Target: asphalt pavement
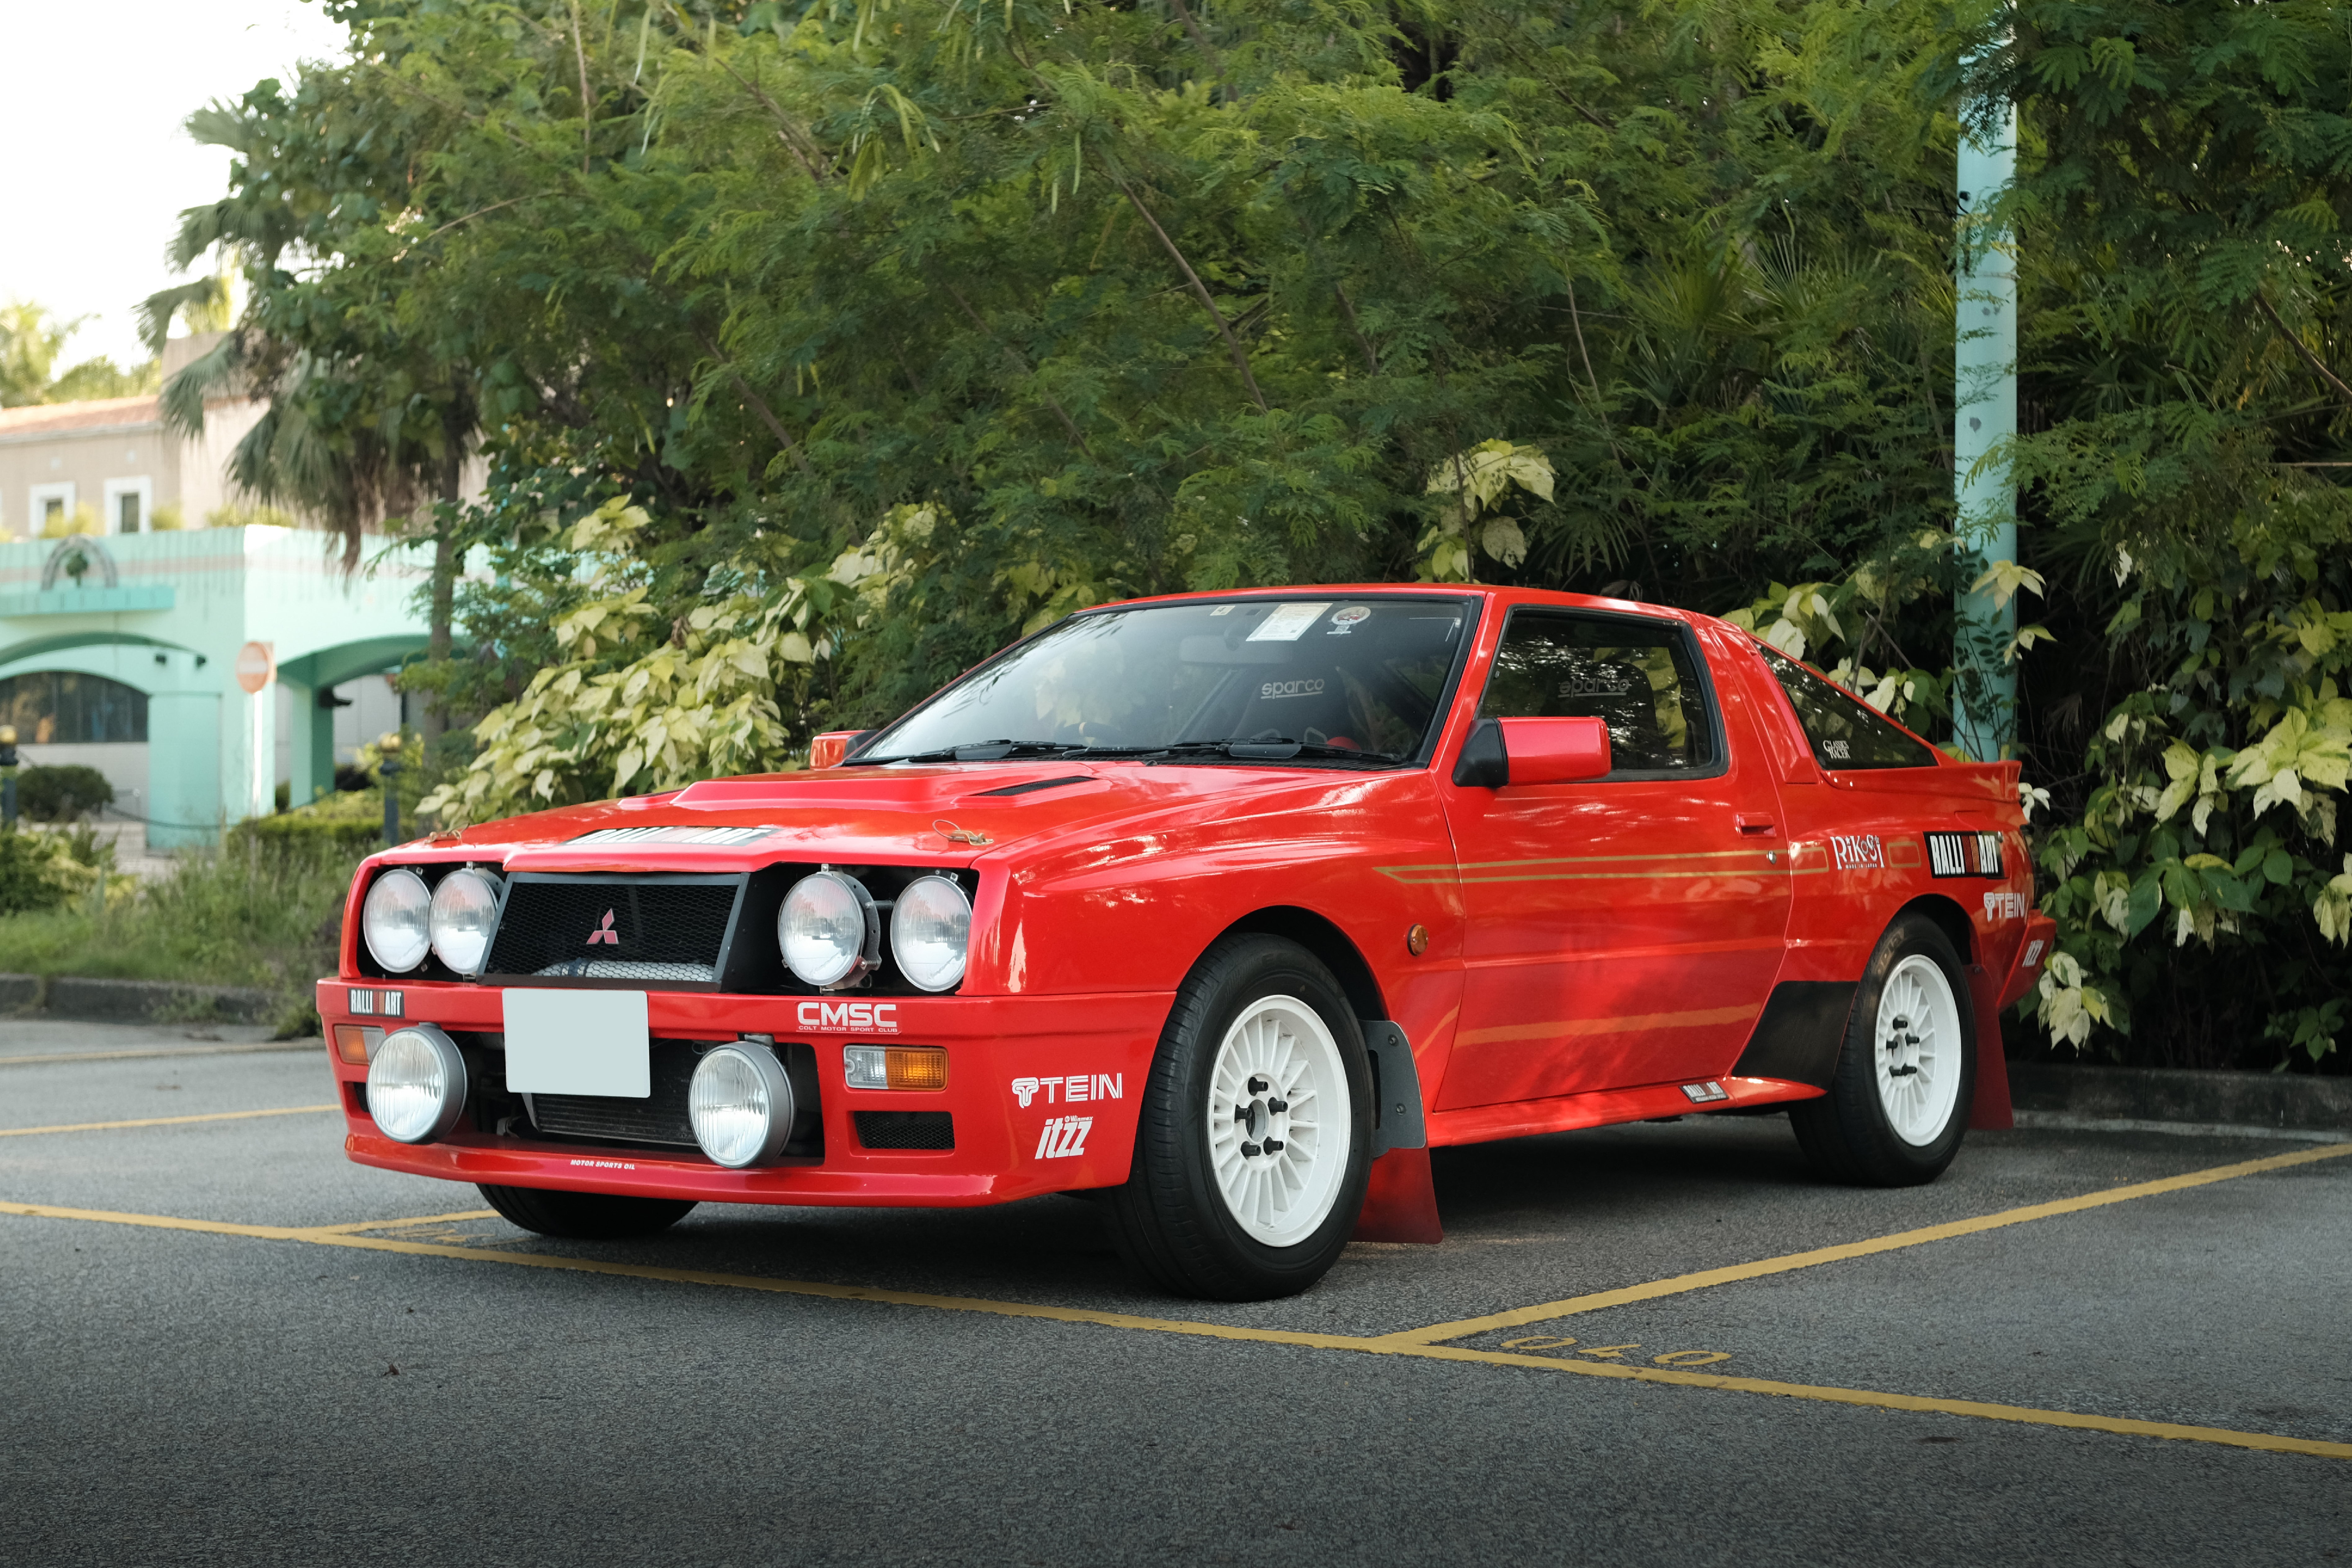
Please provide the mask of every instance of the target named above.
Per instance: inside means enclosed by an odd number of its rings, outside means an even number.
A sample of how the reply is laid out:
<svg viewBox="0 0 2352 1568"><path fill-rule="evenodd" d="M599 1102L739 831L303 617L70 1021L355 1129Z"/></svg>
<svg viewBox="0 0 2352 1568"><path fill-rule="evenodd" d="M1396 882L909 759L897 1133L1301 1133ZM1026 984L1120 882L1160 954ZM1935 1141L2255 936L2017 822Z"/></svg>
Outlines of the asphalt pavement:
<svg viewBox="0 0 2352 1568"><path fill-rule="evenodd" d="M2352 1144L2068 1128L1973 1135L1942 1182L1898 1193L1835 1188L1810 1174L1782 1118L1698 1118L1437 1153L1442 1247L1356 1245L1318 1289L1288 1301L1223 1307L1160 1297L1121 1271L1092 1205L1065 1197L955 1213L705 1206L665 1237L629 1244L551 1243L488 1216L473 1190L350 1164L320 1046L270 1049L251 1031L0 1022L0 1563L1302 1563L1332 1562L2320 1563L2352 1561Z"/></svg>

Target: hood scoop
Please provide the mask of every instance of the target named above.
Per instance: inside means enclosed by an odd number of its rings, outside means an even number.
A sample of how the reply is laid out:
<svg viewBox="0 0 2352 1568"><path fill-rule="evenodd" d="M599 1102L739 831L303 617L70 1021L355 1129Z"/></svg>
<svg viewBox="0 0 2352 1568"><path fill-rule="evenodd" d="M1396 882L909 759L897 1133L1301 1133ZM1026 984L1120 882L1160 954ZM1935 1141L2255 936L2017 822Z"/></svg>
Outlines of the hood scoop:
<svg viewBox="0 0 2352 1568"><path fill-rule="evenodd" d="M981 799L1022 795L1068 785L1093 782L1094 774L1077 773L1022 782L973 793L965 798Z"/></svg>

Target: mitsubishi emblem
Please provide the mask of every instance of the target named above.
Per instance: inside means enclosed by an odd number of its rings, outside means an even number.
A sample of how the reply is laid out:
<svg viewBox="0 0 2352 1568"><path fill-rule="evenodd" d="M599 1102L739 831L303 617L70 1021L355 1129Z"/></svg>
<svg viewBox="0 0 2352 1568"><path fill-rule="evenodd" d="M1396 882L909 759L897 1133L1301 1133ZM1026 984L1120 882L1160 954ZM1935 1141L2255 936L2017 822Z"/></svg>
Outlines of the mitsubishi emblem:
<svg viewBox="0 0 2352 1568"><path fill-rule="evenodd" d="M601 942L617 946L621 941L614 928L615 912L609 908L604 914L601 925L592 932L587 940L587 945L595 945Z"/></svg>

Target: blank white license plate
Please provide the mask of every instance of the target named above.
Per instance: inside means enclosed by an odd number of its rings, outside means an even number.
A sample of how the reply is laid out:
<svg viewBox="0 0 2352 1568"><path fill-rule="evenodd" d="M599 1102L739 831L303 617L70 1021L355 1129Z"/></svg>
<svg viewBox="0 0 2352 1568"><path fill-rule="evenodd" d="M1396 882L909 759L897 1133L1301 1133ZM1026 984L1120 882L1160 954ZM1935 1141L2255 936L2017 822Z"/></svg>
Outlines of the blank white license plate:
<svg viewBox="0 0 2352 1568"><path fill-rule="evenodd" d="M508 1088L510 1091L645 1099L650 1096L648 995L643 991L544 989L508 989L503 994Z"/></svg>

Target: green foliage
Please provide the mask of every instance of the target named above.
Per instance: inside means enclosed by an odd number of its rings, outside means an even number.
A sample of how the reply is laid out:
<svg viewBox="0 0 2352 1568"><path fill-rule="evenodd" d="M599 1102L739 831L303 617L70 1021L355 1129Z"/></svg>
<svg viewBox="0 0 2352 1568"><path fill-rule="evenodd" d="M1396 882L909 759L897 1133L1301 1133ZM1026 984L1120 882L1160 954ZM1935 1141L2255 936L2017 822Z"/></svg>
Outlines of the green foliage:
<svg viewBox="0 0 2352 1568"><path fill-rule="evenodd" d="M273 847L290 854L299 847L315 847L316 854L334 853L355 860L383 847L383 808L380 790L333 793L314 804L271 815L249 818L230 827L227 837L231 846L254 850Z"/></svg>
<svg viewBox="0 0 2352 1568"><path fill-rule="evenodd" d="M113 788L99 770L81 764L26 765L18 771L16 782L18 808L25 816L38 822L75 821L115 802Z"/></svg>
<svg viewBox="0 0 2352 1568"><path fill-rule="evenodd" d="M322 845L244 841L215 853L183 857L162 879L146 882L110 877L103 897L93 896L94 878L68 898L28 912L0 913L0 971L258 986L275 993L287 1023L300 1022L317 975L333 973L342 909L358 858ZM0 833L0 877L11 863L11 840L64 836Z"/></svg>
<svg viewBox="0 0 2352 1568"><path fill-rule="evenodd" d="M113 848L88 827L63 833L0 826L0 916L53 909L106 885L113 869Z"/></svg>
<svg viewBox="0 0 2352 1568"><path fill-rule="evenodd" d="M102 355L60 370L57 363L80 321L63 321L37 303L18 300L0 306L0 407L121 397L154 393L160 381L155 360L125 371Z"/></svg>
<svg viewBox="0 0 2352 1568"><path fill-rule="evenodd" d="M2024 170L2011 214L2029 237L2021 395L2039 416L2016 444L2032 557L2043 574L2058 649L2025 662L2025 717L2059 821L2043 837L2044 909L2057 917L2066 967L2053 966L2033 1008L2056 1040L2166 1065L2260 1065L2329 1056L2352 992L2345 945L2352 877L2336 828L2352 739L2352 500L2337 478L2352 428L2352 388L2341 378L2352 309L2342 234L2352 215L2352 47L2340 7L2301 0L2261 5L2036 0L1992 19L1977 78L2019 100Z"/></svg>
<svg viewBox="0 0 2352 1568"><path fill-rule="evenodd" d="M297 518L282 507L236 503L207 510L204 517L203 526L208 528L226 528L251 526L297 527ZM154 526L159 531L164 530L163 508L157 508ZM181 526L176 517L171 527Z"/></svg>
<svg viewBox="0 0 2352 1568"><path fill-rule="evenodd" d="M1733 613L1936 739L1948 733L1956 594L2033 596L2026 630L1968 661L2021 670L2029 779L2063 942L2039 1016L2069 1044L2205 1065L2326 1053L2347 994L2333 830L2336 622L2347 608L2344 456L2348 45L2337 6L2128 0L1950 8L1919 0L1617 0L1572 8L1426 0L1402 11L1336 0L1018 0L668 5L348 0L352 56L205 111L196 134L237 153L231 191L183 228L184 256L217 244L239 257L248 297L239 328L173 398L234 374L276 398L238 460L345 520L401 510L478 431L494 479L482 502L431 513L444 552L487 545L494 578L440 587L471 646L403 673L446 710L484 715L433 801L453 821L791 761L814 731L880 722L1002 644L1076 607L1135 593L1307 581L1465 578L1581 589ZM1955 107L1989 89L2019 103L2024 172L2006 218L2025 235L2023 557L1979 573L1950 547Z"/></svg>

